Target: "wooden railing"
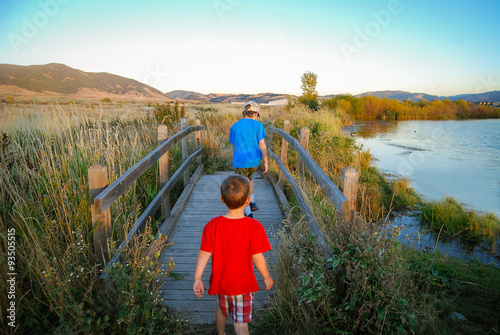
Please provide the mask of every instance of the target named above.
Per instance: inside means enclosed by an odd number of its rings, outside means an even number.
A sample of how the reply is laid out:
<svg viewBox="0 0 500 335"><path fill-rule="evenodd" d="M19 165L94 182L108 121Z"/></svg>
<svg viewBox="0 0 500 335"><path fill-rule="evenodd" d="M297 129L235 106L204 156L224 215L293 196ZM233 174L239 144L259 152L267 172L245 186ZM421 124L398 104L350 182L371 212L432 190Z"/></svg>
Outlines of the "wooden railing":
<svg viewBox="0 0 500 335"><path fill-rule="evenodd" d="M279 179L275 186L275 189L278 195L278 199L286 199L283 193L282 188L285 180L289 183L298 204L311 232L317 237L317 241L321 249L325 251L327 248L322 234L306 202L298 183L287 169L287 158L288 146L291 145L298 154L297 173L300 179L304 177L305 167L309 171L329 199L341 215L341 219L345 221L349 221L353 219L356 206L356 197L358 186L359 173L353 167L347 167L342 170L339 187L336 186L308 153L309 129L305 127L301 129L300 142L289 134L290 128L290 123L287 119L284 123L284 129L269 127L268 131L283 137L281 152L281 157L279 157L268 147L268 153L276 162L280 170Z"/></svg>
<svg viewBox="0 0 500 335"><path fill-rule="evenodd" d="M94 246L94 253L98 260L106 262L110 266L114 263L123 259L122 253L134 239L134 237L144 230L146 224L153 217L160 207L162 208L162 216L167 218L160 228L160 232L164 236L170 231L172 223L176 220L182 210L186 200L203 171L203 164L201 164L201 155L204 149L201 143L200 130L206 129L197 119L194 126L187 127L187 120L183 118L181 122L181 131L168 138L168 130L166 126L158 126L158 147L146 156L108 186L107 167L102 165L93 165L88 171ZM130 230L114 255L110 258L108 247L108 240L111 236L111 223L110 206L120 196L145 172L157 161L159 162L160 185L161 189ZM169 179L168 173L169 167L168 150L181 140L183 163ZM184 191L171 211L168 199L170 192L182 175L184 182ZM191 132L196 132L196 151L188 156L188 146L187 137ZM189 166L197 157L200 164L191 177L189 173ZM101 279L106 279L106 273L102 272Z"/></svg>

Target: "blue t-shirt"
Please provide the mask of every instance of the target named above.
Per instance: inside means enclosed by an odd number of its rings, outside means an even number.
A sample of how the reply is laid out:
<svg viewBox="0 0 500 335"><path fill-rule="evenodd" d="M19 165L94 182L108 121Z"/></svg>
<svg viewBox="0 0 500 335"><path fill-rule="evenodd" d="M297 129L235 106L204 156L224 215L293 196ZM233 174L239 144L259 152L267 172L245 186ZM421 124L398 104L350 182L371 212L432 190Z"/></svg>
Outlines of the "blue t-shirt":
<svg viewBox="0 0 500 335"><path fill-rule="evenodd" d="M248 118L243 118L232 125L228 141L234 145L233 166L236 168L250 168L258 166L262 158L262 154L259 147L259 142L266 137L264 126L258 121Z"/></svg>

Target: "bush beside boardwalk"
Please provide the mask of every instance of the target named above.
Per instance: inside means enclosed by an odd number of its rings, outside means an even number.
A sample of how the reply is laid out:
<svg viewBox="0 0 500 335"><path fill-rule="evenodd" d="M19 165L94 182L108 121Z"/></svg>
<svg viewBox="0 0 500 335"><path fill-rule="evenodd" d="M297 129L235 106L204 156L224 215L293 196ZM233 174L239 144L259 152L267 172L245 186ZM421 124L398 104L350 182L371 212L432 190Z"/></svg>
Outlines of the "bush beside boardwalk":
<svg viewBox="0 0 500 335"><path fill-rule="evenodd" d="M91 164L100 163L108 167L110 180L114 180L156 146L156 128L166 117L156 118L150 109L135 105L91 105L43 106L2 104L0 130L7 134L2 147L0 169L2 174L0 215L2 236L7 236L6 228L15 226L17 249L17 331L33 333L128 333L163 332L193 334L198 332L173 313L160 307L157 295L150 295L154 282L148 271L169 276L173 273L140 263L147 257L153 260L155 255L145 255L139 250L127 266L116 270L124 284L116 296L106 296L98 289L97 278L100 271L91 255L91 233L86 171ZM341 128L350 118L340 109L322 108L314 113L300 105L290 110L265 108L261 114L265 124L279 127L285 119L291 119L293 136L304 126L311 128L310 153L337 185L341 168L352 165L361 172L357 223L352 227L336 226L335 212L313 184L308 184L311 204L334 251L325 261L313 247L313 239L299 224L290 228L283 246L280 273L282 294L275 297L270 314L258 316L253 333L300 334L322 333L328 330L358 333L371 329L384 333L414 330L419 333L491 333L498 328L499 271L492 267L475 263L470 264L400 248L394 241L374 238L385 235L371 222L385 217L392 207L414 202L412 192L396 183L387 181L371 164L371 156L355 146L354 141L341 135ZM206 150L203 159L209 171L230 169L231 149L227 142L229 127L241 114L240 107L225 105L186 105L184 112L191 119L197 116L207 127L203 139ZM155 169L149 172L112 207L114 241L120 242L125 233L124 227L134 222L159 189ZM180 150L174 148L171 154L173 172L180 163ZM452 311L467 316L468 322L452 321L448 317ZM154 223L141 237L144 246L155 231ZM7 308L8 299L2 295L1 308ZM2 319L2 328L9 331L6 320ZM157 111L168 114L168 108L164 106ZM147 281L135 286L139 278ZM296 158L291 155L291 167Z"/></svg>
<svg viewBox="0 0 500 335"><path fill-rule="evenodd" d="M462 330L466 333L490 333L489 325L498 325L498 308L493 311L483 307L478 310L467 308L467 301L474 298L478 290L482 299L489 292L488 304L494 306L499 297L499 270L493 267L480 264L469 266L456 266L462 262L448 259L440 254L431 255L400 247L393 241L386 241L387 245L375 243L369 239L372 235L387 236L387 227L376 225L375 221L385 218L389 212L421 204L421 200L414 190L409 187L409 180L396 178L389 181L376 169L371 166L371 156L356 147L351 139L342 138L340 127L344 124L339 120L348 120L339 108L334 110L322 109L314 113L297 106L291 113L275 114L273 123L280 128L284 119L292 120L291 133L297 137L300 128L306 126L314 130L309 142L310 154L337 185L341 169L346 166L353 166L361 172L358 199L359 216L355 224L348 227L338 226L333 208L314 184L306 182L310 206L316 209L316 219L323 224L323 234L329 239L333 252L329 263L310 248L300 248L300 252L293 246L306 245L310 238L305 231L291 229L284 237L288 242L279 269L286 279L277 284L278 296L271 302L275 309L264 318L259 330L279 334L275 329L285 329L285 333L293 333L292 329L302 329L302 333L322 333L326 328L333 332L363 333L370 330L379 333L409 332L411 328L418 333L445 333L451 330ZM461 324L447 319L451 312L458 312L473 319L486 315L492 316L492 323L481 325ZM474 283L488 282L475 292L467 285L461 285L464 278L475 277ZM473 273L476 266L490 270L482 271L485 281ZM375 298L378 293L385 297L393 295L394 301ZM377 311L382 312L383 321L374 317ZM279 141L275 141L275 152L279 152ZM364 275L360 275L368 268L372 269ZM393 305L396 299L401 305ZM295 166L292 155L291 167ZM342 285L347 282L348 290ZM369 268L372 264L381 265ZM295 218L300 222L300 215Z"/></svg>

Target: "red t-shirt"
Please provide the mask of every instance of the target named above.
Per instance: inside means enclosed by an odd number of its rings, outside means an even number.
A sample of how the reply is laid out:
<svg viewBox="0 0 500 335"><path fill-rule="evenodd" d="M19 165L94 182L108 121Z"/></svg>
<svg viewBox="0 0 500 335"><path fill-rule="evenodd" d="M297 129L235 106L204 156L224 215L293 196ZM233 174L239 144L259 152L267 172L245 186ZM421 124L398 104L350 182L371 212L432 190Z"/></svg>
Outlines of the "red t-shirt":
<svg viewBox="0 0 500 335"><path fill-rule="evenodd" d="M220 216L208 222L204 227L200 249L204 251L212 253L212 272L210 277L208 294L213 295L217 294L224 295L239 295L258 291L259 287L254 273L252 257L254 254L263 253L272 249L263 226L257 220L246 217L238 219L230 219Z"/></svg>

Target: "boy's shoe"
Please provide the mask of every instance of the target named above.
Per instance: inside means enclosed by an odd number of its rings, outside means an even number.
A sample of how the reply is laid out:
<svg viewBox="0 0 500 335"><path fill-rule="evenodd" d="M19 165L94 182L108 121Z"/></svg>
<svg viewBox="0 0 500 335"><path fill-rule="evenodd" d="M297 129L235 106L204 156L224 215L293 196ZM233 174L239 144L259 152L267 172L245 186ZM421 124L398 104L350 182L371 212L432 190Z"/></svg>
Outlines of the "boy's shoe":
<svg viewBox="0 0 500 335"><path fill-rule="evenodd" d="M247 217L254 218L253 215L253 213L249 213L251 214L245 215Z"/></svg>
<svg viewBox="0 0 500 335"><path fill-rule="evenodd" d="M251 212L252 211L257 211L259 208L256 204L255 202L251 202L250 205Z"/></svg>

